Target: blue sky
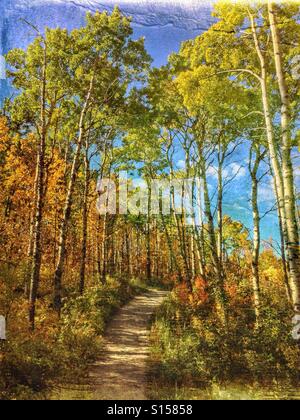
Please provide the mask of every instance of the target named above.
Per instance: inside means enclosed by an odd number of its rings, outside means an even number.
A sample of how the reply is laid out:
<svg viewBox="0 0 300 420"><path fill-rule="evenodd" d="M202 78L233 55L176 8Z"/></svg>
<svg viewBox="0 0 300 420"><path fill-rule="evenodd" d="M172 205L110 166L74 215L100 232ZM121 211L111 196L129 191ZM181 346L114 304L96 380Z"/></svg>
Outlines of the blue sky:
<svg viewBox="0 0 300 420"><path fill-rule="evenodd" d="M232 218L241 222L251 231L252 229L252 213L250 201L250 196L251 186L247 168L248 163L247 161L248 147L241 147L236 156L229 162L229 166L226 170L229 178L237 172L239 173L233 182L229 184L225 191L224 204L224 212L232 217ZM153 65L158 66L166 64L169 55L174 51L178 51L182 42L195 37L201 33L199 30L191 30L168 27L159 28L153 27L148 28L142 27L135 28L135 36L146 36L146 47L154 59ZM262 229L262 237L264 241L269 241L272 237L274 247L279 240L278 221L276 210L263 218L261 223ZM260 187L260 209L262 215L274 207L275 202L272 183L270 178L266 177L263 181ZM215 170L212 166L209 171L209 181L212 192L216 186L216 174ZM179 168L184 166L184 162L179 153L177 165Z"/></svg>
<svg viewBox="0 0 300 420"><path fill-rule="evenodd" d="M200 34L200 30L191 30L180 28L175 28L171 26L165 27L135 27L134 29L135 37L145 36L145 41L146 47L149 53L150 53L154 60L153 64L155 67L159 67L167 63L168 57L173 51L178 51L182 42L190 39L194 38Z"/></svg>
<svg viewBox="0 0 300 420"><path fill-rule="evenodd" d="M134 37L144 36L147 48L154 60L153 65L157 67L166 64L169 55L173 52L179 50L181 42L195 37L200 34L202 30L208 27L211 20L208 11L208 5L214 1L204 0L119 0L121 9L128 14L133 14ZM19 20L22 16L42 29L47 25L51 27L62 26L70 28L81 25L84 21L84 16L87 10L110 10L115 4L115 0L0 0L0 8L7 16L0 15L0 52L12 48L20 46L25 47L31 39L28 29L21 25ZM250 182L247 173L247 146L240 150L238 158L240 170L235 180L228 186L225 197L225 212L251 229L252 225L252 215L249 203ZM260 187L260 205L262 214L267 211L274 205L274 197L271 180L266 178ZM277 216L275 211L262 220L262 233L263 239L267 240L272 237L278 240ZM213 166L210 170L209 182L213 191L216 181ZM229 176L236 168L236 156L227 169ZM299 187L300 181L300 171L297 170L298 176L296 182ZM2 96L6 89L3 82L1 82ZM299 153L297 151L298 161L295 166L300 167ZM178 155L178 167L182 164Z"/></svg>

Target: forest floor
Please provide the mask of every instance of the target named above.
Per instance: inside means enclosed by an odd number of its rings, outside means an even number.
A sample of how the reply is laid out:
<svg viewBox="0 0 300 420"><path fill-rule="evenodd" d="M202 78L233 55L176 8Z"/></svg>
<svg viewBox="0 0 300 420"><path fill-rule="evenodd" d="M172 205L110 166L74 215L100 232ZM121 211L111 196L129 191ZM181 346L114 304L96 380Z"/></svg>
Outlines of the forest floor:
<svg viewBox="0 0 300 420"><path fill-rule="evenodd" d="M147 382L147 363L149 355L150 342L149 339L149 329L151 318L167 296L168 292L152 289L140 296L135 297L132 301L118 311L118 312L107 327L107 333L104 338L104 350L100 358L95 362L91 368L88 381L88 385L86 389L81 389L65 390L65 393L58 399L80 399L103 400L146 400Z"/></svg>

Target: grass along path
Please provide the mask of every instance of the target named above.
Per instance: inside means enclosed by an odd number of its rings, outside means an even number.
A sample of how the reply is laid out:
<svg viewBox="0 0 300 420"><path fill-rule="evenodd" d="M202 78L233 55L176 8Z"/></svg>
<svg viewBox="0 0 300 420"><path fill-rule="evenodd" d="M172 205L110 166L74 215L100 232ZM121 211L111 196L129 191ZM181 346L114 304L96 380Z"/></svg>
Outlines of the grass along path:
<svg viewBox="0 0 300 420"><path fill-rule="evenodd" d="M61 389L60 392L54 394L54 399L65 400L146 400L147 376L147 363L149 355L150 340L149 339L149 328L151 317L159 307L167 296L168 292L152 289L141 295L136 297L129 303L118 311L107 327L107 332L104 338L104 351L102 351L101 356L94 364L91 368L87 385L74 386L71 388Z"/></svg>

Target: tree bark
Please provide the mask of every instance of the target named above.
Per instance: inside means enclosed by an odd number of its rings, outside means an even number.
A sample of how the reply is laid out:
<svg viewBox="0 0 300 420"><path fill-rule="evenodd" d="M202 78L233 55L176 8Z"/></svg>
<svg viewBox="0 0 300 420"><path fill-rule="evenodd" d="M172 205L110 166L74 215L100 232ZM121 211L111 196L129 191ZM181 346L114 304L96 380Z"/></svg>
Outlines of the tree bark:
<svg viewBox="0 0 300 420"><path fill-rule="evenodd" d="M166 223L164 217L161 210L161 218L164 230L170 255L171 265L171 270L172 272L174 266L178 275L179 282L182 283L183 281L183 276L182 271L178 262L178 259L175 252L174 242L171 237Z"/></svg>
<svg viewBox="0 0 300 420"><path fill-rule="evenodd" d="M279 208L278 210L278 221L279 225L280 241L280 247L282 263L284 278L284 283L285 285L288 302L293 306L293 300L292 293L290 285L290 281L289 268L288 262L286 256L286 248L284 231L282 223L282 220ZM275 191L277 204L279 201L278 195L276 190L276 188ZM272 166L271 169L271 174L273 174L272 171Z"/></svg>
<svg viewBox="0 0 300 420"><path fill-rule="evenodd" d="M80 276L79 291L81 295L84 293L85 285L86 267L87 251L88 229L88 199L89 193L90 175L89 160L88 156L89 148L89 143L87 139L86 143L84 163L84 189L83 198L82 221L82 236L81 257Z"/></svg>
<svg viewBox="0 0 300 420"><path fill-rule="evenodd" d="M47 66L47 48L45 43L44 50L42 73L41 100L41 115L40 138L40 143L38 148L37 159L36 193L35 208L35 219L33 229L33 243L32 241L30 252L32 251L32 266L29 299L29 320L31 329L34 330L35 326L35 322L36 304L38 289L40 281L40 275L42 258L41 241L41 236L44 202L44 189L45 167L46 135L46 100Z"/></svg>
<svg viewBox="0 0 300 420"><path fill-rule="evenodd" d="M277 23L276 12L277 9L271 0L268 0L268 6L269 16L274 52L276 72L281 101L282 161L284 192L284 200L287 232L288 238L287 249L287 253L289 261L290 275L290 283L292 290L294 309L296 315L300 314L300 250L299 235L297 219L297 209L294 185L294 177L293 166L291 156L292 149L290 119L290 105L288 88L284 71L283 58L281 47L280 35Z"/></svg>
<svg viewBox="0 0 300 420"><path fill-rule="evenodd" d="M32 212L30 218L30 224L29 239L27 253L27 257L26 270L24 284L24 295L28 300L30 295L30 290L31 276L33 259L34 243L35 218L35 214L37 206L38 187L39 177L39 164L38 153L37 155L37 161L35 173L34 188L34 194L33 207Z"/></svg>
<svg viewBox="0 0 300 420"><path fill-rule="evenodd" d="M218 225L218 254L221 266L222 264L223 266L223 194L223 168L225 156L222 149L222 145L220 141L219 145L218 156L218 194L217 203Z"/></svg>
<svg viewBox="0 0 300 420"><path fill-rule="evenodd" d="M206 269L205 248L205 241L204 228L203 215L202 194L202 190L201 181L198 187L197 209L198 207L199 228L197 227L197 246L200 256L200 273L203 278L206 279Z"/></svg>
<svg viewBox="0 0 300 420"><path fill-rule="evenodd" d="M253 15L250 14L250 17L253 37L257 54L260 62L261 70L260 82L263 108L267 134L267 139L272 169L274 177L275 188L279 201L279 210L284 232L285 238L287 238L286 233L286 222L284 202L284 193L283 178L279 159L277 145L274 136L272 118L269 103L267 81L267 66L265 57L259 43L254 20Z"/></svg>
<svg viewBox="0 0 300 420"><path fill-rule="evenodd" d="M146 272L147 280L150 282L152 278L152 265L151 244L151 196L152 192L150 182L148 182L148 206L147 227L147 231L146 238L147 244L146 242L147 249L147 253Z"/></svg>
<svg viewBox="0 0 300 420"><path fill-rule="evenodd" d="M207 221L209 242L211 255L216 278L215 277L214 286L215 300L216 300L218 312L220 316L221 321L226 329L228 325L227 298L224 285L224 275L220 261L218 255L218 250L213 217L211 209L211 205L206 174L206 164L203 157L201 155L200 157L201 173L203 182L204 194L204 199L205 213Z"/></svg>
<svg viewBox="0 0 300 420"><path fill-rule="evenodd" d="M261 241L261 236L260 221L261 221L258 202L258 189L259 183L258 176L258 172L260 164L265 154L261 152L260 147L254 147L252 146L250 154L249 167L252 183L252 192L251 196L253 215L253 236L252 259L252 278L253 288L254 306L256 318L256 326L258 329L260 325L261 313L261 297L260 282L259 261ZM252 156L255 148L255 160L252 168Z"/></svg>
<svg viewBox="0 0 300 420"><path fill-rule="evenodd" d="M85 119L91 99L94 82L94 76L92 76L89 89L81 112L79 127L79 134L71 170L69 184L66 197L63 217L60 230L58 254L58 260L54 277L54 307L60 316L62 297L62 279L64 272L66 249L67 230L71 214L72 202L75 185L77 177L78 167L85 131Z"/></svg>

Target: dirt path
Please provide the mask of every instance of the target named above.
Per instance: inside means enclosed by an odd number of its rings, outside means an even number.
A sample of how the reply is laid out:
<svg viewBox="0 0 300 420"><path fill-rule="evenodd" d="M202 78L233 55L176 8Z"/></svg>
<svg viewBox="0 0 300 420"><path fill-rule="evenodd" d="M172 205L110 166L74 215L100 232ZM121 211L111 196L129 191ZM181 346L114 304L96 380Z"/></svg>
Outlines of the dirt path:
<svg viewBox="0 0 300 420"><path fill-rule="evenodd" d="M94 399L99 400L146 400L146 366L149 348L149 333L148 328L151 317L156 310L167 296L166 292L151 290L147 294L137 297L126 306L122 308L108 326L108 332L105 338L105 351L101 360L97 361L91 371L89 381L92 386Z"/></svg>

